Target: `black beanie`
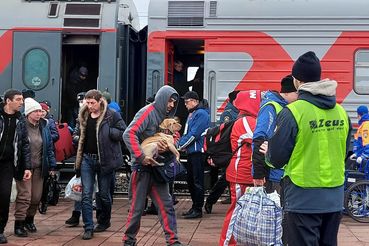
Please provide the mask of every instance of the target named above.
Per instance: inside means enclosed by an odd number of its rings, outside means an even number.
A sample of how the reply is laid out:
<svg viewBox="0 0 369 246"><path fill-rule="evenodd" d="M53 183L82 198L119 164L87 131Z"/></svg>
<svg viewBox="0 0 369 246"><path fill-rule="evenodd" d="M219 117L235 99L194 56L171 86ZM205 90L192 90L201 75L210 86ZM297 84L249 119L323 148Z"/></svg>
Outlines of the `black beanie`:
<svg viewBox="0 0 369 246"><path fill-rule="evenodd" d="M237 95L240 91L238 89L237 91L233 91L228 94L229 100L229 102L233 104L233 101L236 99Z"/></svg>
<svg viewBox="0 0 369 246"><path fill-rule="evenodd" d="M292 75L289 75L285 77L281 80L281 88L280 93L284 93L295 92L297 91L294 85Z"/></svg>
<svg viewBox="0 0 369 246"><path fill-rule="evenodd" d="M315 54L314 52L310 51L300 56L295 62L292 69L292 76L298 80L302 82L313 82L320 81L321 79L321 67L319 59Z"/></svg>

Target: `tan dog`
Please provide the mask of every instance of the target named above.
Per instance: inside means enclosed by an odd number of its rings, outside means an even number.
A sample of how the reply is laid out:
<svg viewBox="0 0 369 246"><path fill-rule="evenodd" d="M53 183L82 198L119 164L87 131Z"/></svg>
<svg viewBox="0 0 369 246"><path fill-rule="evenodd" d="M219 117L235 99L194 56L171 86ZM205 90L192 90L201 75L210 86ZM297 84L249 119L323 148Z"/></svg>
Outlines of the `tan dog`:
<svg viewBox="0 0 369 246"><path fill-rule="evenodd" d="M177 162L179 162L180 156L180 155L175 146L174 147L174 142L175 132L177 132L183 127L176 120L172 119L164 119L164 120L159 126L159 132L148 138L144 140L141 144L141 146L145 155L154 158L160 157L158 150L158 144L157 146L158 141L163 140L165 140L169 148L169 150L175 154ZM158 165L160 165L159 162Z"/></svg>

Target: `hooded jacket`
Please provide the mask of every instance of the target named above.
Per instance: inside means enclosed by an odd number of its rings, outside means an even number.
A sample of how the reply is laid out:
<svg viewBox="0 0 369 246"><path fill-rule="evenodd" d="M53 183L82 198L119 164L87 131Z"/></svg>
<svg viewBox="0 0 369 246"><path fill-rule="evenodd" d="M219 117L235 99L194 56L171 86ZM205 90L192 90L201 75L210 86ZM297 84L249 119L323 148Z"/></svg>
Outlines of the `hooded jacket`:
<svg viewBox="0 0 369 246"><path fill-rule="evenodd" d="M328 213L342 211L344 189L343 185L338 187L328 188L310 188L306 189L295 185L288 176L283 179L284 185L285 202L284 207L285 211L300 213ZM277 168L281 168L288 163L294 149L296 138L298 131L298 125L290 109L284 108L278 115L276 123L277 129L269 140L267 156L267 160ZM336 104L336 100L335 91L337 86L337 82L326 79L321 81L302 84L298 89L299 95L297 100L304 100L311 103L321 109L333 109ZM352 125L348 116L350 125L346 143L346 155L350 145Z"/></svg>
<svg viewBox="0 0 369 246"><path fill-rule="evenodd" d="M364 114L359 121L359 127L354 137L353 151L356 155L358 157L362 156L364 158L362 159L369 158L369 114Z"/></svg>
<svg viewBox="0 0 369 246"><path fill-rule="evenodd" d="M238 93L234 102L236 108L240 111L239 115L247 115L239 119L234 123L230 137L232 149L233 152L237 150L238 151L234 154L226 171L226 179L230 182L242 184L253 184L253 179L251 171L252 169L252 162L251 160L252 150L251 146L252 142L253 134L256 124L256 118L258 113L261 100L261 94L259 90L255 91L242 91Z"/></svg>
<svg viewBox="0 0 369 246"><path fill-rule="evenodd" d="M260 147L264 141L268 141L269 137L274 133L277 114L275 107L271 104L263 106L271 101L277 102L280 106L284 108L289 103L276 91L267 91L264 98L261 103L259 112L257 116L257 122L253 138L253 153L252 157L253 167L253 179L261 179L265 178L271 181L275 182L279 182L284 173L284 170L274 169L271 170L269 166L265 162L265 155L260 152Z"/></svg>
<svg viewBox="0 0 369 246"><path fill-rule="evenodd" d="M190 154L199 152L203 152L203 146L205 135L205 130L210 127L210 117L209 112L210 108L206 99L203 99L190 113L187 118L184 134L179 143L179 149L187 149L187 154Z"/></svg>
<svg viewBox="0 0 369 246"><path fill-rule="evenodd" d="M120 115L114 110L108 108L108 104L104 98L101 104L101 113L96 122L97 144L99 159L101 166L102 173L108 173L122 166L123 164L123 159L120 142L123 141L123 133L125 129L125 124ZM87 121L90 114L88 107L86 105L80 108L77 125L79 131L76 132L79 136L74 135L73 139L78 139L78 146L75 166L76 170L80 170L83 155L83 151L85 142Z"/></svg>
<svg viewBox="0 0 369 246"><path fill-rule="evenodd" d="M131 154L131 160L132 165L143 167L142 162L146 157L142 149L140 144L147 138L153 136L158 130L159 126L165 118L174 116L178 103L177 99L174 106L168 113L167 110L168 102L174 93L176 98L180 97L179 96L175 89L169 86L162 86L156 94L155 99L153 103L147 105L139 110L136 114L134 118L125 131L123 136L126 146L129 150ZM149 169L151 167L146 167Z"/></svg>
<svg viewBox="0 0 369 246"><path fill-rule="evenodd" d="M28 133L26 124L27 124L25 117L19 112L16 112L16 126L13 144L14 152L14 168L15 166L14 178L18 180L22 180L24 175L24 170L30 170L31 168L29 142ZM0 137L3 137L4 123L4 109L2 104L0 107Z"/></svg>

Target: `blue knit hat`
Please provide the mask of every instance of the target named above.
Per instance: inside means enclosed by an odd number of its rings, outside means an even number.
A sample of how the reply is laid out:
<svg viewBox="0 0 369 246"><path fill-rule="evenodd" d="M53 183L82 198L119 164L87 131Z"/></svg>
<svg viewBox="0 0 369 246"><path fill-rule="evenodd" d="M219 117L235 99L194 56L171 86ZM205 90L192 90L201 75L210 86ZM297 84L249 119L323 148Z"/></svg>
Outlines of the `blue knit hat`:
<svg viewBox="0 0 369 246"><path fill-rule="evenodd" d="M357 109L357 114L361 116L361 115L368 114L368 108L366 106L362 105L363 106L359 106Z"/></svg>
<svg viewBox="0 0 369 246"><path fill-rule="evenodd" d="M292 69L292 76L298 80L302 82L313 82L320 81L321 79L321 67L319 59L314 52L310 51L300 56L295 62Z"/></svg>

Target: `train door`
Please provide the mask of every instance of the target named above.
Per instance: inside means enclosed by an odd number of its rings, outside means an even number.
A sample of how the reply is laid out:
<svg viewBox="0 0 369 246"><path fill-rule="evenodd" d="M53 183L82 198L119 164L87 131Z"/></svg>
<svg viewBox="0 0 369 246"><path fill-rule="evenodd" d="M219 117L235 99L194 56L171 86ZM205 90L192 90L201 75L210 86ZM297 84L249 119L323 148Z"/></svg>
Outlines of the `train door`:
<svg viewBox="0 0 369 246"><path fill-rule="evenodd" d="M35 90L36 94L36 100L40 101L45 100L49 100L52 106L50 112L54 117L54 119L59 120L60 113L58 105L60 104L60 90L61 86L60 81L61 40L61 34L54 32L21 32L15 31L13 38L13 55L12 78L12 87L21 90L27 88Z"/></svg>
<svg viewBox="0 0 369 246"><path fill-rule="evenodd" d="M62 98L61 111L62 117L61 121L64 122L71 123L71 116L70 112L72 106L69 100L68 92L70 88L70 81L72 77L78 79L78 71L80 67L86 67L88 71L88 74L83 82L83 86L86 90L93 89L97 89L97 85L99 78L99 67L100 35L68 35L64 34L62 41L62 51L61 66L62 86L61 90L62 94Z"/></svg>
<svg viewBox="0 0 369 246"><path fill-rule="evenodd" d="M166 59L167 69L165 79L167 85L173 86L173 73L174 51L174 47L172 43L168 40L166 42L166 53L167 55L165 59Z"/></svg>

